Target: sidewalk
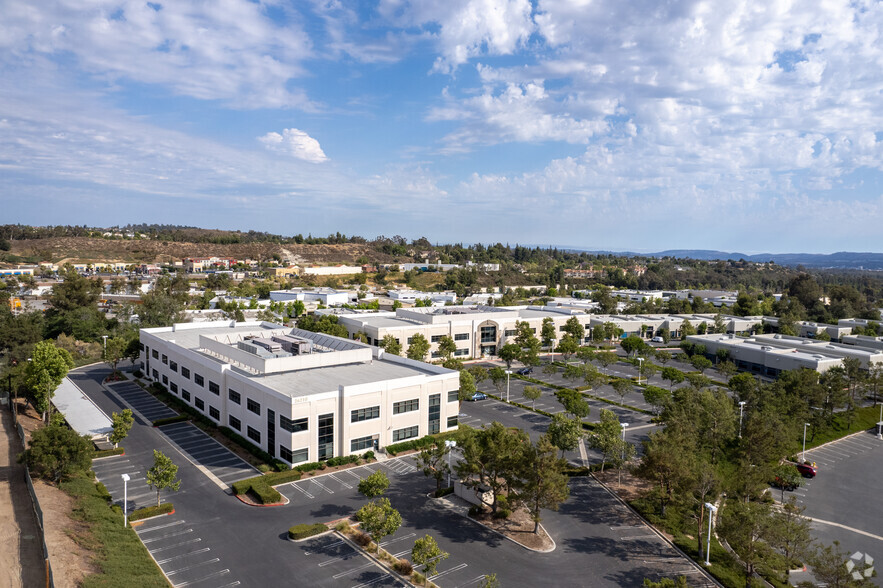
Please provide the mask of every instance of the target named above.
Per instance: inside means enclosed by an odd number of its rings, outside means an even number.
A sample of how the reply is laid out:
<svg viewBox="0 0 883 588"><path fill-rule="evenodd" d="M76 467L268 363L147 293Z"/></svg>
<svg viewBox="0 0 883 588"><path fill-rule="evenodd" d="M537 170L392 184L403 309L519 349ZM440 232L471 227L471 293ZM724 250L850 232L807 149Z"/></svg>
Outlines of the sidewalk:
<svg viewBox="0 0 883 588"><path fill-rule="evenodd" d="M33 505L24 476L24 466L17 463L17 457L24 449L15 427L12 415L7 406L2 406L0 410L1 417L0 422L0 467L0 537L4 537L4 547L0 552L0 584L12 587L28 587L45 585L45 569L40 534Z"/></svg>

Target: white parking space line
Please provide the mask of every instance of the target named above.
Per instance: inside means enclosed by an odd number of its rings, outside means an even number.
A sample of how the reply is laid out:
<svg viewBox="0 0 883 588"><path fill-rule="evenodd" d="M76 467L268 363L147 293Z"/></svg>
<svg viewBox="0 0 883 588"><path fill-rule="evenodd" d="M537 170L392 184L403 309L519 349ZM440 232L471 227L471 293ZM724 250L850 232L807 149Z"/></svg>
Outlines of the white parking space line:
<svg viewBox="0 0 883 588"><path fill-rule="evenodd" d="M835 450L827 447L822 448L818 448L813 451L819 452L832 453L832 454L847 458L852 457L853 454L842 451Z"/></svg>
<svg viewBox="0 0 883 588"><path fill-rule="evenodd" d="M177 555L167 558L163 560L157 560L156 563L160 565L164 564L177 559L210 551L210 548L204 548L195 551Z"/></svg>
<svg viewBox="0 0 883 588"><path fill-rule="evenodd" d="M366 588L372 585L391 577L391 574L388 573L376 579L369 582L364 583L357 585L352 588Z"/></svg>
<svg viewBox="0 0 883 588"><path fill-rule="evenodd" d="M658 539L658 535L640 535L638 536L619 537L619 541L639 540L646 539Z"/></svg>
<svg viewBox="0 0 883 588"><path fill-rule="evenodd" d="M173 585L176 588L181 588L195 584L203 581L209 579L225 575L230 573L230 569L224 569L198 579ZM225 585L229 587L241 585L239 581L235 581L235 582Z"/></svg>
<svg viewBox="0 0 883 588"><path fill-rule="evenodd" d="M346 576L359 571L372 567L376 565L372 560L371 562L355 568L341 572L332 576L333 579L339 579Z"/></svg>
<svg viewBox="0 0 883 588"><path fill-rule="evenodd" d="M467 567L469 565L464 563L452 568L437 574L429 578L430 581L434 581L436 579L444 576L451 573L458 571Z"/></svg>
<svg viewBox="0 0 883 588"><path fill-rule="evenodd" d="M342 540L340 540L323 546L318 546L314 551L310 552L309 551L305 552L305 555L309 555L313 554L320 553L332 547L346 543ZM351 551L353 549L350 547Z"/></svg>
<svg viewBox="0 0 883 588"><path fill-rule="evenodd" d="M323 567L351 558L355 550L352 550L346 554L346 555L330 559L325 561L318 564L318 567Z"/></svg>
<svg viewBox="0 0 883 588"><path fill-rule="evenodd" d="M403 551L395 554L391 554L396 558L400 558L406 554L411 553L412 553L412 550L405 550Z"/></svg>
<svg viewBox="0 0 883 588"><path fill-rule="evenodd" d="M398 538L389 540L390 541L383 542L379 544L382 547L386 546L399 541L406 540L417 535L413 532Z"/></svg>
<svg viewBox="0 0 883 588"><path fill-rule="evenodd" d="M165 572L166 576L170 576L178 574L182 572L188 571L197 567L213 563L220 562L219 558L213 558L213 559L202 562L176 570L169 572Z"/></svg>
<svg viewBox="0 0 883 588"><path fill-rule="evenodd" d="M354 478L358 481L362 481L362 478L356 474L355 474L353 470L345 470L342 472L348 474Z"/></svg>
<svg viewBox="0 0 883 588"><path fill-rule="evenodd" d="M292 482L291 486L298 490L309 498L312 499L316 497L302 488L297 484Z"/></svg>
<svg viewBox="0 0 883 588"><path fill-rule="evenodd" d="M139 537L143 533L158 530L175 526L180 525L186 522L182 520L166 524L148 528L145 528L138 530Z"/></svg>
<svg viewBox="0 0 883 588"><path fill-rule="evenodd" d="M353 489L353 486L345 482L332 473L328 475L328 477L336 481L345 487L349 489Z"/></svg>
<svg viewBox="0 0 883 588"><path fill-rule="evenodd" d="M330 494L334 494L334 491L331 490L315 479L310 480L310 481L318 486L323 490L329 493Z"/></svg>
<svg viewBox="0 0 883 588"><path fill-rule="evenodd" d="M465 588L472 585L477 583L485 579L486 577L485 575L481 575L474 578L463 584L459 584L457 588Z"/></svg>
<svg viewBox="0 0 883 588"><path fill-rule="evenodd" d="M169 546L164 547L151 550L147 550L152 554L157 553L163 551L176 548L185 545L201 542L201 538L196 538L191 540Z"/></svg>
<svg viewBox="0 0 883 588"><path fill-rule="evenodd" d="M183 531L166 535L160 537L152 538L144 540L142 538L142 543L146 544L165 539L172 537L183 535L194 532L193 531L192 527Z"/></svg>

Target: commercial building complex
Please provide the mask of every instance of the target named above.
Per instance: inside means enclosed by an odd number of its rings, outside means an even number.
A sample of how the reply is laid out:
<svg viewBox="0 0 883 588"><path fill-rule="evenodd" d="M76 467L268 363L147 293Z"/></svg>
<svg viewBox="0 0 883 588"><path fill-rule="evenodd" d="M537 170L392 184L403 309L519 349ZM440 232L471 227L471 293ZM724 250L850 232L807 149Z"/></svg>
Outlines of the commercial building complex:
<svg viewBox="0 0 883 588"><path fill-rule="evenodd" d="M377 449L396 442L457 428L459 376L457 372L391 355L358 342L269 323L220 321L209 323L182 323L170 327L141 329L141 367L150 378L219 425L231 428L265 451L291 465Z"/></svg>

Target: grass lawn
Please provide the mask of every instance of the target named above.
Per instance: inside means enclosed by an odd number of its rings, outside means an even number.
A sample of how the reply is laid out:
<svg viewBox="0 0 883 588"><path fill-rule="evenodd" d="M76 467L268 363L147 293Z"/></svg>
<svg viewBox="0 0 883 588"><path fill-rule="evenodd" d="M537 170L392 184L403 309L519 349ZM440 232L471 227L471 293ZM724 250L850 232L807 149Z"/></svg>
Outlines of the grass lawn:
<svg viewBox="0 0 883 588"><path fill-rule="evenodd" d="M100 491L93 480L83 475L61 483L60 488L76 500L71 517L86 523L91 531L84 536L79 536L74 539L93 553L95 562L102 572L85 577L82 586L86 588L93 587L137 586L142 587L168 587L168 582L141 542L133 529L123 527L122 510L118 507L109 505L107 494Z"/></svg>
<svg viewBox="0 0 883 588"><path fill-rule="evenodd" d="M864 431L876 426L880 414L880 410L879 406L873 406L856 409L851 426L847 426L847 421L844 414L839 413L835 415L833 427L828 430L822 431L815 435L808 434L806 448L810 449L853 433Z"/></svg>

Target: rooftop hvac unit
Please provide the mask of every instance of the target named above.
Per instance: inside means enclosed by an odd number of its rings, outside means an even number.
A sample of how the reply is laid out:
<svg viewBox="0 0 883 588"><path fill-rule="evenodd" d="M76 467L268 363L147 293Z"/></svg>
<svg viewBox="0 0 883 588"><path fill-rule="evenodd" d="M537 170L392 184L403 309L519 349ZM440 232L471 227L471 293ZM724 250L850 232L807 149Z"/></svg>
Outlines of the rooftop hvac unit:
<svg viewBox="0 0 883 588"><path fill-rule="evenodd" d="M281 348L294 355L302 355L312 353L313 349L313 341L305 338L295 337L288 335L273 336L273 341L274 341L281 345Z"/></svg>
<svg viewBox="0 0 883 588"><path fill-rule="evenodd" d="M257 345L263 348L272 353L274 353L282 351L282 345L272 339L268 338L256 338L251 340L251 344Z"/></svg>
<svg viewBox="0 0 883 588"><path fill-rule="evenodd" d="M272 355L268 350L261 346L254 344L252 339L249 341L239 341L237 344L237 348L257 356L264 357L271 357Z"/></svg>

